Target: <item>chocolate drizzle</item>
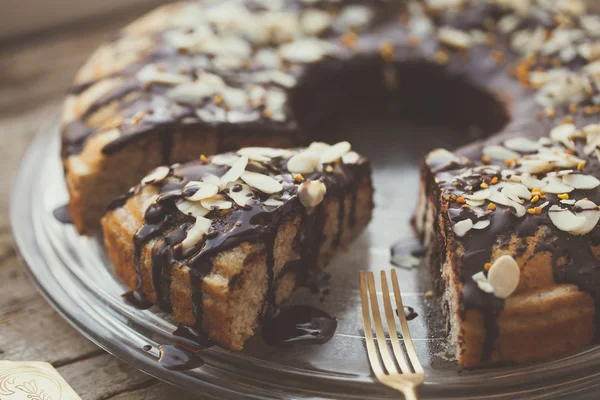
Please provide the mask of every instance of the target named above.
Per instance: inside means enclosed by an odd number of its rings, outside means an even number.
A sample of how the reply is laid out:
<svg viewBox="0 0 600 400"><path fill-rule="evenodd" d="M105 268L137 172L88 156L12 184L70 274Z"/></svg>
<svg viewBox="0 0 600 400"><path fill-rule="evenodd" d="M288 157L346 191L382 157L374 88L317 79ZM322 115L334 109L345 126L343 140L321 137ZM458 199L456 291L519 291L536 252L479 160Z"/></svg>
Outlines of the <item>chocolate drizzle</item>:
<svg viewBox="0 0 600 400"><path fill-rule="evenodd" d="M337 320L321 310L308 306L299 305L282 307L270 318L265 320L263 325L262 334L263 340L269 345L276 347L289 347L301 345L319 344L323 344L329 341L333 336L337 327Z"/></svg>
<svg viewBox="0 0 600 400"><path fill-rule="evenodd" d="M277 196L283 203L277 207L263 205L268 196L255 190L243 208L234 203L232 210L212 210L206 217L212 220L210 230L202 242L189 252L183 253L180 245L187 235L187 231L194 225L194 218L184 215L175 205L194 193L183 189L189 181L198 181L210 174L221 178L228 168L198 161L172 167L167 179L153 185L157 186L159 194L146 210L143 224L134 235L134 259L137 279L135 295L144 298L140 293L149 293L149 283L143 281L142 257L150 257L152 285L156 294L156 302L161 309L171 312L170 289L173 268L179 265L188 265L191 284L192 302L195 321L194 329L201 333L203 329L203 280L212 270L214 257L221 252L233 248L242 243L263 243L266 262L267 293L263 310L267 318L276 311L278 301L275 294L275 281L290 268L294 268L299 286L307 281L311 271L317 271L319 250L324 238L325 207L323 203L310 210L301 205L297 195L297 186L285 168L285 160L274 158L267 166L271 174L280 174L284 180L283 191ZM309 178L322 180L327 187L327 192L335 198L345 198L346 194L356 190L357 183L368 178L369 166L362 157L358 163L349 165L340 164L331 172L317 172ZM277 234L282 220L300 215L301 220L294 246L301 259L285 267L276 277L274 252ZM144 251L153 239L152 251L148 254ZM143 190L139 185L130 192L139 193ZM345 212L337 218L354 218ZM115 203L115 207L123 205L126 200L122 199ZM239 192L242 188L233 186L230 190ZM335 235L340 237L343 233L340 229ZM229 283L235 285L235 276ZM319 341L328 335L327 331Z"/></svg>
<svg viewBox="0 0 600 400"><path fill-rule="evenodd" d="M555 227L549 217L549 207L545 207L539 215L526 214L522 217L517 217L511 208L499 207L494 212L488 211L482 216L454 202L441 199L439 205L448 204L446 228L450 229L452 223L470 218L474 223L488 218L491 224L483 230L471 230L463 237L454 236L455 265L462 284L461 303L463 318L468 310L478 310L482 312L486 334L482 351L482 361L488 361L492 354L499 331L497 319L504 306L505 301L479 289L472 277L475 273L482 271L485 264L492 261L492 251L496 248L507 248L511 245L513 257L521 256L532 246L533 253L546 252L551 254L554 279L556 283L567 283L574 284L591 295L599 304L600 294L600 262L594 254L593 247L600 243L600 229L597 225L590 233L579 236L564 232ZM434 160L432 165L438 170L434 175L442 194L461 193L479 190L479 184L498 175L483 174L479 176L456 178L471 167L481 165L483 143L474 148L459 150L459 154L467 155L470 160L467 164L450 160L441 164ZM594 155L585 155L582 144L578 139L575 156L584 160L586 164L582 172L594 176L600 176L600 164ZM600 203L600 191L594 190L575 190L568 195L574 199L587 198L596 203ZM555 194L546 194L546 199L552 204L560 204ZM505 140L523 133L509 131L501 138ZM456 251L462 246L463 252Z"/></svg>

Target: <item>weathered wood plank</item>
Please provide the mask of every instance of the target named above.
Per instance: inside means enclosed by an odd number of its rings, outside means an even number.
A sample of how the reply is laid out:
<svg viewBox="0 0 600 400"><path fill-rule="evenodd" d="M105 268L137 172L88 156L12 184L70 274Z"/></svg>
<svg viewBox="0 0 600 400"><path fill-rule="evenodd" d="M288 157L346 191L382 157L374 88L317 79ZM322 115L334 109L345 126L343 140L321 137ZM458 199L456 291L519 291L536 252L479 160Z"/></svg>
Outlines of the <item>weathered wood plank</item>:
<svg viewBox="0 0 600 400"><path fill-rule="evenodd" d="M86 24L28 40L5 44L0 49L0 144L0 168L2 172L0 182L0 292L2 296L0 303L0 359L23 360L41 360L51 362L84 399L191 399L196 397L154 379L104 352L77 332L52 309L37 292L31 283L13 248L8 217L10 186L23 154L39 128L58 107L76 71L94 49L140 12L136 11L112 16L94 25Z"/></svg>

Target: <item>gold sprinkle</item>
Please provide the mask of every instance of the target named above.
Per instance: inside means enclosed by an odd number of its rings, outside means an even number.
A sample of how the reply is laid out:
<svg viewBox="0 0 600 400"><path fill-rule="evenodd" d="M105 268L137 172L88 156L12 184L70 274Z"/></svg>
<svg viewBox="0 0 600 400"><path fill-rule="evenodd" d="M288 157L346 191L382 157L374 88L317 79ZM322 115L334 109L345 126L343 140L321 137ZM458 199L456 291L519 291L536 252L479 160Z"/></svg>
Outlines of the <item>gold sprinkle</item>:
<svg viewBox="0 0 600 400"><path fill-rule="evenodd" d="M458 186L459 184L459 182L457 181L453 181L452 184L454 186Z"/></svg>
<svg viewBox="0 0 600 400"><path fill-rule="evenodd" d="M330 165L329 165L325 168L326 172L330 173L333 172L333 167Z"/></svg>
<svg viewBox="0 0 600 400"><path fill-rule="evenodd" d="M135 125L137 125L143 118L148 112L147 110L142 110L137 113L132 117L131 122Z"/></svg>
<svg viewBox="0 0 600 400"><path fill-rule="evenodd" d="M570 155L574 155L574 154L573 150L569 149L566 149L565 152L566 153ZM558 170L557 171L558 173Z"/></svg>
<svg viewBox="0 0 600 400"><path fill-rule="evenodd" d="M511 167L512 164L512 160L508 159L505 160L505 164L507 167Z"/></svg>
<svg viewBox="0 0 600 400"><path fill-rule="evenodd" d="M557 197L563 200L565 200L569 199L569 195L566 193L561 193L563 194L558 194Z"/></svg>
<svg viewBox="0 0 600 400"><path fill-rule="evenodd" d="M200 159L201 162L205 164L208 163L209 160L208 159L204 154L201 154Z"/></svg>
<svg viewBox="0 0 600 400"><path fill-rule="evenodd" d="M492 56L495 60L498 63L502 63L504 60L504 52L503 52L500 50L493 50L492 55Z"/></svg>
<svg viewBox="0 0 600 400"><path fill-rule="evenodd" d="M486 263L485 262L484 267L485 271L489 271L490 267L491 269L492 263L488 263L490 262Z"/></svg>
<svg viewBox="0 0 600 400"><path fill-rule="evenodd" d="M540 215L542 211L542 208L540 207L536 207L534 208L535 212L536 215Z"/></svg>
<svg viewBox="0 0 600 400"><path fill-rule="evenodd" d="M537 212L535 212L535 208L531 208L527 209L527 212L532 215L533 215Z"/></svg>
<svg viewBox="0 0 600 400"><path fill-rule="evenodd" d="M451 197L452 200L456 200L457 198L458 197L454 194L452 194Z"/></svg>
<svg viewBox="0 0 600 400"><path fill-rule="evenodd" d="M488 210L494 211L496 209L496 205L494 203L490 203L487 208L488 208Z"/></svg>
<svg viewBox="0 0 600 400"><path fill-rule="evenodd" d="M222 104L224 100L222 96L223 95L217 94L216 94L214 98L215 103L218 105Z"/></svg>
<svg viewBox="0 0 600 400"><path fill-rule="evenodd" d="M496 184L498 182L498 178L499 177L495 176L491 179L491 182L492 184Z"/></svg>
<svg viewBox="0 0 600 400"><path fill-rule="evenodd" d="M482 182L480 186L481 188L486 189L490 186L485 182Z"/></svg>
<svg viewBox="0 0 600 400"><path fill-rule="evenodd" d="M409 47L414 48L418 47L420 43L420 39L416 36L414 35L410 35L408 38L408 39L407 43Z"/></svg>
<svg viewBox="0 0 600 400"><path fill-rule="evenodd" d="M443 50L437 50L435 54L435 62L442 65L447 63L449 59L449 56L447 52Z"/></svg>
<svg viewBox="0 0 600 400"><path fill-rule="evenodd" d="M538 201L539 201L539 195L535 195L531 200L532 203L534 203Z"/></svg>
<svg viewBox="0 0 600 400"><path fill-rule="evenodd" d="M298 183L299 183L303 182L304 178L301 174L296 174L294 178L294 180Z"/></svg>
<svg viewBox="0 0 600 400"><path fill-rule="evenodd" d="M491 157L487 156L482 156L482 158L481 159L484 164L490 164L491 162Z"/></svg>
<svg viewBox="0 0 600 400"><path fill-rule="evenodd" d="M433 297L434 294L432 290L428 290L425 294L425 297Z"/></svg>
<svg viewBox="0 0 600 400"><path fill-rule="evenodd" d="M444 200L446 201L450 201L450 196L444 196Z"/></svg>
<svg viewBox="0 0 600 400"><path fill-rule="evenodd" d="M462 208L468 209L471 207L467 204L464 204L463 203Z"/></svg>
<svg viewBox="0 0 600 400"><path fill-rule="evenodd" d="M264 117L270 118L272 116L272 112L269 108L265 108L262 113Z"/></svg>
<svg viewBox="0 0 600 400"><path fill-rule="evenodd" d="M574 122L574 120L573 116L569 115L561 119L560 123L563 124L569 124Z"/></svg>
<svg viewBox="0 0 600 400"><path fill-rule="evenodd" d="M357 37L356 33L352 31L348 31L343 35L340 38L342 45L348 48L352 48L356 46L357 38Z"/></svg>
<svg viewBox="0 0 600 400"><path fill-rule="evenodd" d="M552 107L547 107L545 110L545 112L546 116L550 118L554 118L556 114L556 112L554 108Z"/></svg>
<svg viewBox="0 0 600 400"><path fill-rule="evenodd" d="M456 200L460 203L464 203L466 202L465 198L461 196L462 197L458 197Z"/></svg>
<svg viewBox="0 0 600 400"><path fill-rule="evenodd" d="M393 60L394 52L394 43L389 41L386 41L380 45L379 50L381 56L386 62L390 62Z"/></svg>
<svg viewBox="0 0 600 400"><path fill-rule="evenodd" d="M569 107L569 112L573 114L577 113L578 109L578 105L576 104L570 104Z"/></svg>
<svg viewBox="0 0 600 400"><path fill-rule="evenodd" d="M585 115L589 115L593 114L594 110L595 109L591 106L585 106L584 109L584 113Z"/></svg>
<svg viewBox="0 0 600 400"><path fill-rule="evenodd" d="M586 161L582 161L577 165L577 169L580 171L584 168L586 163L584 162Z"/></svg>

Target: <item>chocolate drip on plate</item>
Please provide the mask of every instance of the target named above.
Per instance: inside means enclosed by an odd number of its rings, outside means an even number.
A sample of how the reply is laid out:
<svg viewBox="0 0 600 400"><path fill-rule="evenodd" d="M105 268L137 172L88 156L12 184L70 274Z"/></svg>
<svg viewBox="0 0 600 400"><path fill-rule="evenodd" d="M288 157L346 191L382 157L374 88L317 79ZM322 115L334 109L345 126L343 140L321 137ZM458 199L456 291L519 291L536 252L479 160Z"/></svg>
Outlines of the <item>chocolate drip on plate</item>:
<svg viewBox="0 0 600 400"><path fill-rule="evenodd" d="M57 208L53 211L53 215L55 219L62 223L67 224L71 224L73 223L69 209L69 204L67 204Z"/></svg>
<svg viewBox="0 0 600 400"><path fill-rule="evenodd" d="M337 320L321 310L308 306L299 305L297 306L287 306L281 307L275 315L264 321L262 332L263 340L269 345L276 347L290 347L302 345L319 344L323 344L329 341L333 336L337 328Z"/></svg>

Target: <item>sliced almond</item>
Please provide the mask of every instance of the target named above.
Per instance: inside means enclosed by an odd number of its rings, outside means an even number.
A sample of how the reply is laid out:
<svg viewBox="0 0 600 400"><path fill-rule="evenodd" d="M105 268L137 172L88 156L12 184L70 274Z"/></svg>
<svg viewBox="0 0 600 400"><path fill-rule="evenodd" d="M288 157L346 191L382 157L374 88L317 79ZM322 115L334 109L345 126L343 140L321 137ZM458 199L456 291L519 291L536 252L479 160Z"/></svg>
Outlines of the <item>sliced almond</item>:
<svg viewBox="0 0 600 400"><path fill-rule="evenodd" d="M254 188L264 193L271 194L279 192L283 189L283 185L278 181L270 176L258 173L247 171L241 174L241 179L253 188Z"/></svg>
<svg viewBox="0 0 600 400"><path fill-rule="evenodd" d="M443 43L450 46L457 48L464 49L469 48L472 44L471 36L467 33L457 29L449 27L441 27L438 31L438 39Z"/></svg>
<svg viewBox="0 0 600 400"><path fill-rule="evenodd" d="M187 200L192 201L197 201L215 196L219 192L219 187L214 184L197 181L189 181L184 188L184 192L189 191L196 189L193 195L187 197Z"/></svg>
<svg viewBox="0 0 600 400"><path fill-rule="evenodd" d="M320 155L320 162L323 164L330 163L334 162L342 157L351 150L351 146L349 142L345 141L344 142L340 142L333 145L323 151Z"/></svg>
<svg viewBox="0 0 600 400"><path fill-rule="evenodd" d="M585 223L568 232L575 235L583 235L588 233L592 231L595 227L600 219L600 210L596 204L591 201L587 200L580 200L575 203L575 207L580 209L583 211L578 212L576 216L585 217Z"/></svg>
<svg viewBox="0 0 600 400"><path fill-rule="evenodd" d="M600 185L600 181L595 177L591 175L579 174L569 174L562 177L563 182L567 185L571 186L576 189L582 189L587 190L596 188Z"/></svg>
<svg viewBox="0 0 600 400"><path fill-rule="evenodd" d="M301 203L304 207L315 207L320 204L323 200L326 193L326 187L324 183L318 180L308 180L299 185L298 192L298 196Z"/></svg>
<svg viewBox="0 0 600 400"><path fill-rule="evenodd" d="M191 216L198 218L207 215L210 211L202 206L201 203L197 202L187 201L188 200L177 203L176 206L182 213L186 215Z"/></svg>
<svg viewBox="0 0 600 400"><path fill-rule="evenodd" d="M360 155L354 151L350 151L342 156L342 160L344 164L356 164L360 159Z"/></svg>
<svg viewBox="0 0 600 400"><path fill-rule="evenodd" d="M571 232L577 229L582 227L586 222L585 216L577 215L567 209L562 208L557 205L554 205L549 208L548 214L553 224L559 229L566 232Z"/></svg>
<svg viewBox="0 0 600 400"><path fill-rule="evenodd" d="M488 219L486 220L481 220L477 222L473 225L472 229L480 230L484 229L490 225L491 221Z"/></svg>
<svg viewBox="0 0 600 400"><path fill-rule="evenodd" d="M549 171L553 169L553 164L547 160L539 159L522 159L519 161L520 165L517 171L533 174L541 173Z"/></svg>
<svg viewBox="0 0 600 400"><path fill-rule="evenodd" d="M144 185L154 183L161 181L167 177L170 171L170 168L166 166L159 166L153 170L140 181Z"/></svg>
<svg viewBox="0 0 600 400"><path fill-rule="evenodd" d="M306 150L293 156L289 159L287 163L287 167L290 173L297 174L303 174L307 175L312 173L317 170L320 162L320 155L310 150Z"/></svg>
<svg viewBox="0 0 600 400"><path fill-rule="evenodd" d="M576 128L574 124L561 124L551 129L550 134L550 138L556 142L562 144L569 149L574 150L575 148L572 138L576 131Z"/></svg>
<svg viewBox="0 0 600 400"><path fill-rule="evenodd" d="M188 230L186 234L186 238L182 242L182 247L184 254L188 254L194 247L203 240L205 236L208 232L211 226L212 222L211 220L203 217L197 217L194 225Z"/></svg>
<svg viewBox="0 0 600 400"><path fill-rule="evenodd" d="M472 194L465 194L462 196L466 199L474 201L478 201L485 200L489 198L491 194L491 190L487 189L483 189L475 192Z"/></svg>
<svg viewBox="0 0 600 400"><path fill-rule="evenodd" d="M208 174L204 176L201 178L202 182L207 183L218 185L220 185L220 178L213 174Z"/></svg>
<svg viewBox="0 0 600 400"><path fill-rule="evenodd" d="M488 276L487 277L488 281L493 288L493 293L496 297L504 299L508 298L516 289L518 286L520 278L520 269L514 258L508 255L505 255L500 257L493 263L488 272Z"/></svg>
<svg viewBox="0 0 600 400"><path fill-rule="evenodd" d="M504 160L508 159L512 160L516 158L520 158L521 156L520 154L499 145L490 145L483 148L483 152L484 156L487 156L495 160L500 160L504 161Z"/></svg>
<svg viewBox="0 0 600 400"><path fill-rule="evenodd" d="M266 206L278 207L286 203L282 201L272 197L270 197L270 198L263 202L262 204Z"/></svg>
<svg viewBox="0 0 600 400"><path fill-rule="evenodd" d="M312 151L320 155L331 147L332 146L328 144L323 142L312 142L307 149L308 150Z"/></svg>
<svg viewBox="0 0 600 400"><path fill-rule="evenodd" d="M574 189L573 187L564 183L562 179L557 176L548 176L546 179L548 185L545 185L543 190L548 193L557 194L566 193L571 193Z"/></svg>
<svg viewBox="0 0 600 400"><path fill-rule="evenodd" d="M489 282L483 271L480 271L472 276L472 278L477 284L480 290L481 290L487 293L493 293L494 289L492 285Z"/></svg>
<svg viewBox="0 0 600 400"><path fill-rule="evenodd" d="M247 156L249 159L262 162L267 162L274 158L284 157L288 157L292 154L289 150L283 149L263 147L247 147L241 149L237 151L237 154L243 156Z"/></svg>
<svg viewBox="0 0 600 400"><path fill-rule="evenodd" d="M233 200L237 204L243 208L252 197L252 191L248 185L240 181L235 182L231 182L227 184L226 188L228 189L227 196ZM234 190L234 188L239 188L239 190Z"/></svg>
<svg viewBox="0 0 600 400"><path fill-rule="evenodd" d="M526 173L522 175L522 179L521 180L523 184L524 185L529 189L531 190L535 188L542 189L546 184L547 183L543 181L536 178L532 176L528 173Z"/></svg>
<svg viewBox="0 0 600 400"><path fill-rule="evenodd" d="M470 206L471 208L473 207L477 207L481 206L485 204L485 200L474 200L466 199L466 204Z"/></svg>
<svg viewBox="0 0 600 400"><path fill-rule="evenodd" d="M522 137L513 138L505 141L504 146L510 150L519 151L517 152L526 153L534 152L539 149L540 145L538 142L530 140L530 139Z"/></svg>
<svg viewBox="0 0 600 400"><path fill-rule="evenodd" d="M227 200L226 200L225 196L221 195L217 195L212 197L201 200L201 203L203 207L210 210L214 210L218 209L220 210L224 210L232 208L232 202Z"/></svg>
<svg viewBox="0 0 600 400"><path fill-rule="evenodd" d="M222 190L229 183L238 180L244 171L248 163L248 157L244 155L234 162L230 169L220 178L220 183L219 185Z"/></svg>
<svg viewBox="0 0 600 400"><path fill-rule="evenodd" d="M523 199L527 200L531 199L531 193L526 186L520 183L507 183L502 190L502 193L510 199L519 202L521 201L518 199Z"/></svg>
<svg viewBox="0 0 600 400"><path fill-rule="evenodd" d="M223 166L232 166L240 157L234 154L230 153L226 154L224 154L216 155L212 156L210 160L212 164Z"/></svg>
<svg viewBox="0 0 600 400"><path fill-rule="evenodd" d="M452 228L455 233L458 237L463 237L468 231L472 229L474 224L473 223L470 219L465 219L454 224Z"/></svg>

